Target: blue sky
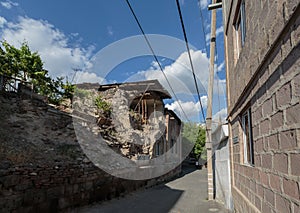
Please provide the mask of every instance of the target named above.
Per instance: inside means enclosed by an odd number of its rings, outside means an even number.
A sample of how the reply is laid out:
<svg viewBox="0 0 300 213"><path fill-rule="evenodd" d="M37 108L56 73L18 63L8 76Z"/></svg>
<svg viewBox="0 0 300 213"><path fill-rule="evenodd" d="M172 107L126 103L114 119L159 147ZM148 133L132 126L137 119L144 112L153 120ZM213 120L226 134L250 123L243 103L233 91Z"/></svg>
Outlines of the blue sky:
<svg viewBox="0 0 300 213"><path fill-rule="evenodd" d="M73 77L75 68L82 69L76 73L75 82L97 82L102 83L123 82L133 80L159 79L164 86L168 87L159 73L159 69L146 44L139 44L135 37L128 47L118 48L122 42L131 37L142 35L127 5L125 0L109 1L100 0L84 1L60 1L56 0L48 1L29 0L25 1L12 1L2 0L0 6L0 30L1 40L5 40L18 47L23 41L27 41L31 49L39 52L44 62L45 68L49 70L51 76L64 76ZM180 114L178 101L183 107L191 120L199 122L199 104L195 95L195 90L189 66L186 49L182 46L174 46L172 38L183 40L183 34L175 0L166 0L162 1L154 0L143 1L131 0L130 2L146 34L155 34L166 37L166 42L161 43L150 36L152 44L162 66L170 79L171 84L180 100L173 99L167 102L167 106ZM197 0L180 0L183 17L189 42L192 47L191 54L200 86L206 87L208 72L208 60L206 50L209 50L210 12L206 9L211 0L200 0L200 5ZM226 108L224 86L225 82L222 17L221 10L218 10L217 33L218 73L216 77L219 81L219 87L224 89L215 92L213 114L219 113L225 116ZM108 73L101 73L107 59L115 64ZM116 56L119 52L128 57L123 61L118 61ZM140 49L143 54L132 55L130 49ZM201 93L203 104L206 105L207 98L204 89ZM184 91L183 86L189 91L190 100ZM202 10L204 20L202 22L199 10ZM216 97L219 92L220 105ZM94 63L92 59L97 60L102 63ZM202 30L202 23L205 31L205 36ZM105 51L105 58L101 57ZM180 81L183 87L179 87Z"/></svg>

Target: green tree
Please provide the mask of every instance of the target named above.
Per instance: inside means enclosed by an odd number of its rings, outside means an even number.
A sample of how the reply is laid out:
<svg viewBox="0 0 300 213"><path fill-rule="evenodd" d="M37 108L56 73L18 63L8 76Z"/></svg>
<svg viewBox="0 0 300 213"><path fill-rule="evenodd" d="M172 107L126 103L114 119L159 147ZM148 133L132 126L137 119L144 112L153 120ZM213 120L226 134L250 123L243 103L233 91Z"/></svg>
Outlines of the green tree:
<svg viewBox="0 0 300 213"><path fill-rule="evenodd" d="M20 49L16 48L5 41L2 42L3 50L0 46L0 75L4 76L4 84L12 77L20 79L21 81L28 82L32 84L35 92L42 95L47 96L50 103L59 104L62 98L68 98L72 99L75 87L67 81L65 85L63 82L64 78L60 77L55 78L57 79L52 79L49 75L48 71L43 68L43 63L41 58L38 52L32 52L26 42L22 43Z"/></svg>
<svg viewBox="0 0 300 213"><path fill-rule="evenodd" d="M206 131L204 127L197 125L199 124L193 123L184 123L183 132L183 140L185 144L184 145L189 147L193 147L191 153L197 158L201 157L200 156L205 158L206 149L205 148L206 135Z"/></svg>
<svg viewBox="0 0 300 213"><path fill-rule="evenodd" d="M196 158L198 158L202 155L205 154L206 150L205 146L206 140L206 130L205 128L200 126L199 128L197 137L195 145L193 149L194 155L195 153ZM202 157L204 157L203 155Z"/></svg>
<svg viewBox="0 0 300 213"><path fill-rule="evenodd" d="M183 130L183 137L187 139L187 140L191 142L189 143L195 144L197 139L198 131L198 125L195 123L190 122L188 123L184 123Z"/></svg>
<svg viewBox="0 0 300 213"><path fill-rule="evenodd" d="M76 86L72 84L68 81L66 81L66 83L62 85L63 91L64 89L63 97L66 98L70 99L71 101L72 103L72 101L76 87Z"/></svg>
<svg viewBox="0 0 300 213"><path fill-rule="evenodd" d="M9 45L5 40L2 44L5 50L1 49L1 62L4 64L1 64L1 74L5 75L9 77L19 77L20 58L20 52L16 47Z"/></svg>

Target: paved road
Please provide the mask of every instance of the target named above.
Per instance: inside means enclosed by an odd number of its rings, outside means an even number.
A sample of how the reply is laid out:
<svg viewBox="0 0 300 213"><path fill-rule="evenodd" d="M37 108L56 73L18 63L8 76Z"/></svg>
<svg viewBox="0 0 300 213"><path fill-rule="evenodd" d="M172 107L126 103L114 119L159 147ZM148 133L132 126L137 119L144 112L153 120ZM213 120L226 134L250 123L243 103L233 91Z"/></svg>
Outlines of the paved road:
<svg viewBox="0 0 300 213"><path fill-rule="evenodd" d="M197 170L191 167L184 168L184 175L177 179L162 185L156 186L152 188L141 191L138 191L119 199L114 199L110 201L81 208L78 212L87 213L94 213L98 212L105 213L165 213L169 212L174 213L201 213L212 212L227 213L228 211L224 209L222 205L214 201L207 201L207 169Z"/></svg>

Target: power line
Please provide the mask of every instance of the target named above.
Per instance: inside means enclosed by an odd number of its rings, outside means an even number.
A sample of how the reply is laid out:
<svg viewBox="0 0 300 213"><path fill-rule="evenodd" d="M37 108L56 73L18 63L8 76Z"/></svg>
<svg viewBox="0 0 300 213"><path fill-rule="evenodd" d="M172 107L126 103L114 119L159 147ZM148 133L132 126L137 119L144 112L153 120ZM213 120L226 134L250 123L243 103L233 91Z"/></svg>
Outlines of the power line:
<svg viewBox="0 0 300 213"><path fill-rule="evenodd" d="M193 77L195 85L197 92L198 97L201 109L202 115L205 122L205 117L203 108L201 99L200 94L196 77L193 64L192 62L191 53L190 55L190 50L186 33L185 28L181 11L179 0L176 0L178 11L181 23L181 25L183 32L186 45L186 46L188 53L190 63L193 75Z"/></svg>
<svg viewBox="0 0 300 213"><path fill-rule="evenodd" d="M165 73L164 72L160 62L159 61L152 47L150 42L147 37L136 15L129 1L130 0L126 0L128 6L131 12L143 35L147 44L151 51L154 58L158 65L160 69L163 74L164 78L166 79L167 83L171 90L174 96L186 119L189 121L189 119L182 107L179 100L172 87Z"/></svg>

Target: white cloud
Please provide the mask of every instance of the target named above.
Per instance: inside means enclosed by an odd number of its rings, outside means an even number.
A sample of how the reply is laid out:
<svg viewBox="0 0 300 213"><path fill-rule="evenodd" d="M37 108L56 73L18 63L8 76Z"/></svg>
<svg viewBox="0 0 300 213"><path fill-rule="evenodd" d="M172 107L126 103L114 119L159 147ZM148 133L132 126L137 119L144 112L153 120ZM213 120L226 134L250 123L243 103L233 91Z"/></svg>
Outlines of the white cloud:
<svg viewBox="0 0 300 213"><path fill-rule="evenodd" d="M79 33L71 33L71 36L74 37L78 37L79 35Z"/></svg>
<svg viewBox="0 0 300 213"><path fill-rule="evenodd" d="M98 76L94 73L92 73L86 72L80 71L76 73L76 75L74 79L74 83L93 83L106 84L106 82L104 78Z"/></svg>
<svg viewBox="0 0 300 213"><path fill-rule="evenodd" d="M205 28L207 29L205 30L210 30L211 28L211 24L206 24Z"/></svg>
<svg viewBox="0 0 300 213"><path fill-rule="evenodd" d="M115 35L114 34L112 26L108 26L107 28L107 32L109 36Z"/></svg>
<svg viewBox="0 0 300 213"><path fill-rule="evenodd" d="M223 26L220 26L220 27L216 29L216 36L217 36L222 33L224 32Z"/></svg>
<svg viewBox="0 0 300 213"><path fill-rule="evenodd" d="M149 80L158 79L163 86L167 89L173 97L172 91L164 75L165 74L175 93L188 94L196 94L196 89L187 52L183 52L177 59L173 64L164 67L164 73L161 72L157 63L152 61L152 66L148 70L139 72L133 79L128 79L131 81L145 80ZM192 59L198 86L201 94L205 94L207 86L208 78L208 72L209 62L204 52L191 50L190 51Z"/></svg>
<svg viewBox="0 0 300 213"><path fill-rule="evenodd" d="M3 17L0 16L0 28L3 28L4 26L7 22L7 20Z"/></svg>
<svg viewBox="0 0 300 213"><path fill-rule="evenodd" d="M218 72L222 71L225 66L225 62L223 61L217 68L217 72Z"/></svg>
<svg viewBox="0 0 300 213"><path fill-rule="evenodd" d="M200 5L198 5L202 8L200 9L207 9L208 3L209 5L209 0L200 0Z"/></svg>
<svg viewBox="0 0 300 213"><path fill-rule="evenodd" d="M218 99L224 99L224 102L227 102L225 101L226 99L226 79L223 79L221 80L217 78L215 78L214 81L214 91L215 97L216 95Z"/></svg>
<svg viewBox="0 0 300 213"><path fill-rule="evenodd" d="M217 37L222 33L224 32L223 26L222 26L216 29L216 37ZM206 42L209 43L211 35L211 33L207 33L209 34L206 34Z"/></svg>
<svg viewBox="0 0 300 213"><path fill-rule="evenodd" d="M180 100L174 102L170 104L166 104L165 107L175 112L182 120L186 120L186 115L190 121L199 121L200 117L202 121L202 114L200 105L199 101L196 103L192 101L189 101L185 102ZM227 108L224 108L214 114L213 115L213 122L216 123L220 121L223 123L226 121L227 115ZM201 96L201 101L204 111L205 112L207 108L207 102L208 100L207 96ZM182 111L183 108L184 114Z"/></svg>
<svg viewBox="0 0 300 213"><path fill-rule="evenodd" d="M195 118L198 119L200 115L201 111L200 103L199 101L196 103L192 101L182 102L184 101L178 100L180 101L176 101L170 104L166 104L166 106L165 107L173 111L183 119L186 120L185 114L188 118L190 119L188 120L194 120ZM207 107L207 96L202 96L201 99L202 107L205 108ZM182 111L183 109L184 113ZM201 116L202 118L202 115Z"/></svg>
<svg viewBox="0 0 300 213"><path fill-rule="evenodd" d="M49 74L53 77L60 76L68 76L72 72L72 68L76 67L85 68L88 64L89 58L93 49L92 47L86 49L78 47L73 47L69 45L68 38L65 34L46 21L41 20L37 20L26 17L19 17L18 22L14 23L10 22L6 23L6 27L2 29L0 33L1 37L11 44L19 48L22 42L26 41L32 51L38 51L44 63L45 69L49 70Z"/></svg>
<svg viewBox="0 0 300 213"><path fill-rule="evenodd" d="M138 74L134 75L126 81L130 81L151 80L156 79L167 89L175 101L171 104L165 105L170 109L174 110L178 114L181 119L185 120L185 115L183 114L179 104L181 104L184 110L187 115L191 120L195 121L199 120L200 106L196 93L195 85L192 73L190 69L190 64L187 52L184 52L177 58L175 62L163 68L163 74L159 68L157 62L152 62L151 66L148 70L139 72ZM208 59L205 54L200 51L196 51L190 50L197 80L199 88L200 88L201 100L204 108L206 108L207 102L207 90L209 74L209 63ZM225 90L226 81L221 81L217 82L215 78L214 85L214 102L218 101L218 95L220 100L224 100ZM175 100L176 99L165 78L166 76L174 91L178 99L179 100ZM213 104L217 106L218 102ZM217 78L217 75L214 76Z"/></svg>
<svg viewBox="0 0 300 213"><path fill-rule="evenodd" d="M16 2L14 2L7 0L9 1L1 2L0 2L2 6L6 8L6 9L10 9L15 6L15 7L20 5Z"/></svg>
<svg viewBox="0 0 300 213"><path fill-rule="evenodd" d="M206 42L208 43L210 39L211 33L209 33L205 35Z"/></svg>
<svg viewBox="0 0 300 213"><path fill-rule="evenodd" d="M160 69L160 67L157 61L153 61L151 64L152 67L149 69L158 70Z"/></svg>
<svg viewBox="0 0 300 213"><path fill-rule="evenodd" d="M224 122L226 120L227 116L227 108L224 108L222 109L213 115L213 119L214 121L218 121L221 120L219 121Z"/></svg>

